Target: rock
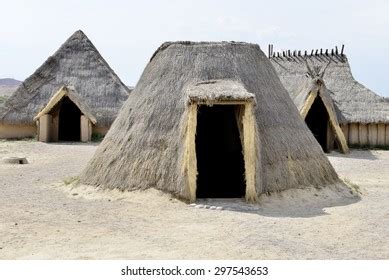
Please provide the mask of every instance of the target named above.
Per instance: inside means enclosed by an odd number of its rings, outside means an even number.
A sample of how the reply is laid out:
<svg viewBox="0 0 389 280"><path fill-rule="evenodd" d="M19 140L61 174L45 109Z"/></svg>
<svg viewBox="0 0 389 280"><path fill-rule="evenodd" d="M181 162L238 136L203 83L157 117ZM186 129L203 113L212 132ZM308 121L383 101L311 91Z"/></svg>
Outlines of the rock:
<svg viewBox="0 0 389 280"><path fill-rule="evenodd" d="M216 206L212 206L211 205L210 210L216 210L217 207Z"/></svg>
<svg viewBox="0 0 389 280"><path fill-rule="evenodd" d="M2 160L3 163L8 164L28 164L28 162L26 158L24 157L8 157L10 158L6 158Z"/></svg>
<svg viewBox="0 0 389 280"><path fill-rule="evenodd" d="M198 205L196 205L195 208L200 208L198 209L204 208L204 205L200 204Z"/></svg>
<svg viewBox="0 0 389 280"><path fill-rule="evenodd" d="M223 207L219 206L220 207L216 207L216 210L223 210Z"/></svg>
<svg viewBox="0 0 389 280"><path fill-rule="evenodd" d="M198 204L195 203L192 203L192 204L187 205L190 207L194 207Z"/></svg>

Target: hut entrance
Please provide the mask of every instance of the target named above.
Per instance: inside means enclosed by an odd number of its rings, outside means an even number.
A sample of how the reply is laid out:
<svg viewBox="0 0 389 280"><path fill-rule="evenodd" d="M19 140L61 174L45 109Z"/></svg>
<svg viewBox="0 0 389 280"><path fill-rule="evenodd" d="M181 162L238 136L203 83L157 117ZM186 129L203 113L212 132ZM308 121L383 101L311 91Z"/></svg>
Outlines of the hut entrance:
<svg viewBox="0 0 389 280"><path fill-rule="evenodd" d="M324 104L320 97L316 97L316 98L309 111L305 119L307 125L321 146L324 152L329 152L328 137L327 132L328 134L328 130L329 118L328 113Z"/></svg>
<svg viewBox="0 0 389 280"><path fill-rule="evenodd" d="M236 119L236 111L240 105L216 105L212 106L200 105L198 109L197 118L196 141L197 173L198 171L197 181L196 198L240 198L245 196L245 187L244 175L245 171L241 140L239 134L239 130Z"/></svg>
<svg viewBox="0 0 389 280"><path fill-rule="evenodd" d="M61 102L59 110L59 116L58 139L60 141L80 141L80 127L81 111L68 97L64 97Z"/></svg>

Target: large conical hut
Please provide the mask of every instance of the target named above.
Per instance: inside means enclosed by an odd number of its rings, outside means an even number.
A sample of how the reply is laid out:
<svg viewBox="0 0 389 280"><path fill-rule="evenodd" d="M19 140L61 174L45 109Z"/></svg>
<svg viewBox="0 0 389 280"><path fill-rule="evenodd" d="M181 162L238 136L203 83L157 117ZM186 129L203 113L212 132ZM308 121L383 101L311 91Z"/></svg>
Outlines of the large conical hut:
<svg viewBox="0 0 389 280"><path fill-rule="evenodd" d="M129 190L153 188L169 192L180 198L195 202L196 198L244 197L249 201L255 201L262 193L314 186L323 186L338 183L339 179L320 147L300 116L290 97L282 85L270 62L257 45L245 43L225 42L218 43L210 42L169 42L163 44L152 57L137 85L124 105L108 133L80 178L81 182L111 189Z"/></svg>
<svg viewBox="0 0 389 280"><path fill-rule="evenodd" d="M12 96L5 102L0 110L0 138L18 138L38 136L38 140L47 142L54 141L87 141L91 139L92 133L103 135L107 132L122 105L129 95L129 89L125 86L103 58L95 47L82 31L77 31L29 77L23 82Z"/></svg>
<svg viewBox="0 0 389 280"><path fill-rule="evenodd" d="M307 82L307 62L311 67L326 68L322 78L330 97L333 101L334 107L338 121L342 129L347 144L353 146L382 146L389 145L389 103L382 97L378 95L355 80L351 72L351 69L346 56L343 51L343 46L340 51L337 48L330 50L295 51L273 52L270 46L270 59L280 78L282 83L293 98L303 89ZM327 144L330 148L335 144L342 150L339 137L337 141L327 133L330 139ZM327 134L323 130L322 135Z"/></svg>

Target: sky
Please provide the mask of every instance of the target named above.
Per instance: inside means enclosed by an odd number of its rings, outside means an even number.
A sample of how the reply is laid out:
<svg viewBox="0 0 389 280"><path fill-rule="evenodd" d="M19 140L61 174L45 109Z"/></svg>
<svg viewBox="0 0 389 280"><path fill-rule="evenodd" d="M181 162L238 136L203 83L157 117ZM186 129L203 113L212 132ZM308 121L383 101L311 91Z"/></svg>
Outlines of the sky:
<svg viewBox="0 0 389 280"><path fill-rule="evenodd" d="M187 40L196 41L242 41L259 44L266 53L268 44L274 44L274 50L293 49L332 48L336 45L345 44L345 51L351 65L354 77L365 85L381 95L389 96L389 57L388 53L389 47L389 0L372 0L368 1L350 0L325 1L303 0L286 1L272 0L263 1L239 0L207 0L153 0L122 1L118 0L103 1L47 0L24 1L20 0L0 0L0 78L12 78L23 80L34 72L47 58L55 52L66 39L79 29L83 30L125 84L135 86L144 68L155 50L165 41Z"/></svg>

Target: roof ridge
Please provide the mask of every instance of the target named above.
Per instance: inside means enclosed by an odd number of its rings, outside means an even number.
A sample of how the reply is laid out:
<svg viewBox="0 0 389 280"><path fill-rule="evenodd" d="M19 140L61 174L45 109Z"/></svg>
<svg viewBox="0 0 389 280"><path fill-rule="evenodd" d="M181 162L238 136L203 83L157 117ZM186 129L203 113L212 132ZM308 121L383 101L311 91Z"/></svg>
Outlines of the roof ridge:
<svg viewBox="0 0 389 280"><path fill-rule="evenodd" d="M260 50L260 46L258 44L241 41L229 41L223 40L225 41L167 41L161 44L159 48L154 52L149 61L150 63L156 55L169 47L173 45L192 46L207 46L205 45L212 46L223 46L227 45L244 46L251 46L258 47Z"/></svg>
<svg viewBox="0 0 389 280"><path fill-rule="evenodd" d="M322 48L318 49L311 49L311 51L307 50L292 50L290 49L278 51L274 51L274 45L269 43L268 48L268 59L279 58L302 57L302 58L309 57L335 57L343 61L346 56L344 53L344 49L345 45L343 43L341 46L339 51L338 45L333 48L331 49L326 48L326 49Z"/></svg>

